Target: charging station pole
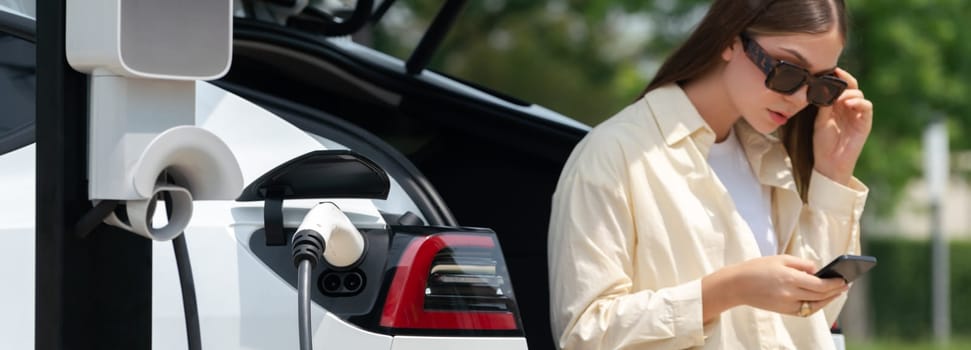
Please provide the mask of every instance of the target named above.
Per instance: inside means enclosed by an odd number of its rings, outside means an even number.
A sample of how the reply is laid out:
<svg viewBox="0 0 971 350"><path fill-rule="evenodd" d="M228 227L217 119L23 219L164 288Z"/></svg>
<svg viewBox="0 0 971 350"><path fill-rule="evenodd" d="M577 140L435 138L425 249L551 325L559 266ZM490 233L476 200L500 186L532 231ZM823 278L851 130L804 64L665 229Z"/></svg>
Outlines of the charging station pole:
<svg viewBox="0 0 971 350"><path fill-rule="evenodd" d="M36 172L35 349L151 349L151 308L152 242L103 224L85 238L78 238L74 227L90 207L87 186L87 102L88 84L86 76L73 70L66 61L65 44L65 9L67 0L38 0L37 5L37 83Z"/></svg>

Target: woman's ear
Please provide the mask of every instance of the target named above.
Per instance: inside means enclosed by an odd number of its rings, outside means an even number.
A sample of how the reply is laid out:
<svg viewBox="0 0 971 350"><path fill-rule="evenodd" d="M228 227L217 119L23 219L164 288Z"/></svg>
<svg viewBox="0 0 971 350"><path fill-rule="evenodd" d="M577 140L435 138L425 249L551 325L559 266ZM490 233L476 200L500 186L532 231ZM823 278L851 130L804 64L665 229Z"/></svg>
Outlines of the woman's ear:
<svg viewBox="0 0 971 350"><path fill-rule="evenodd" d="M723 51L721 55L722 59L726 62L731 61L736 49L741 49L741 40L736 36L731 42Z"/></svg>

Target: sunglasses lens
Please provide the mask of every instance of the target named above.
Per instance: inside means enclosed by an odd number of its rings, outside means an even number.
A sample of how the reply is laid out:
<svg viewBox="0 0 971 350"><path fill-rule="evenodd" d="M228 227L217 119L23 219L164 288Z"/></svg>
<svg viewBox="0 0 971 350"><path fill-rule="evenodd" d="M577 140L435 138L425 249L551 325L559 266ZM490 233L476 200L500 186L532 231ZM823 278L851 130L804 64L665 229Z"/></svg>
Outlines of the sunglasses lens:
<svg viewBox="0 0 971 350"><path fill-rule="evenodd" d="M815 105L824 106L832 105L835 100L847 87L847 83L840 79L833 77L824 77L811 83L807 92L809 101Z"/></svg>
<svg viewBox="0 0 971 350"><path fill-rule="evenodd" d="M800 88L805 83L807 76L807 72L797 67L783 63L776 66L768 76L766 81L766 85L768 88L781 93L791 94Z"/></svg>

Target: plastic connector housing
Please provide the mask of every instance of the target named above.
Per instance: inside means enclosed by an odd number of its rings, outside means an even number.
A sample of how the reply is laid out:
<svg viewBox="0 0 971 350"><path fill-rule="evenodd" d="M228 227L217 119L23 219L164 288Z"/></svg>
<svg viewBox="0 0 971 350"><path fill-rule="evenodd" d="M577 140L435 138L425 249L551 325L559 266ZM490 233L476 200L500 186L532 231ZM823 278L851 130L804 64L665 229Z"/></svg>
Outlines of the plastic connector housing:
<svg viewBox="0 0 971 350"><path fill-rule="evenodd" d="M137 79L112 76L96 76L91 78L91 95L89 139L89 195L91 199L139 200L152 196L159 177L164 171L176 179L178 184L190 191L194 200L234 199L238 196L243 186L242 174L234 155L225 143L210 131L195 126L195 82Z"/></svg>
<svg viewBox="0 0 971 350"><path fill-rule="evenodd" d="M221 78L230 68L232 53L232 0L66 0L66 58L73 68L89 74L173 80L211 80Z"/></svg>
<svg viewBox="0 0 971 350"><path fill-rule="evenodd" d="M306 231L315 231L323 237L324 249L323 257L330 265L339 268L347 267L359 262L364 255L365 243L363 236L354 226L348 217L333 202L325 202L317 205L307 213L297 232Z"/></svg>

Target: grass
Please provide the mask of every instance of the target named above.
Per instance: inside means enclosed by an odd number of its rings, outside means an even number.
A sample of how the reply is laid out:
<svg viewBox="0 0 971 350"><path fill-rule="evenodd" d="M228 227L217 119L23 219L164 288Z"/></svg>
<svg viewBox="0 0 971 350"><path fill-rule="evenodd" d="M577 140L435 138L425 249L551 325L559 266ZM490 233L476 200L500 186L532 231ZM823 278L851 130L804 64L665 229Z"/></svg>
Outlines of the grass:
<svg viewBox="0 0 971 350"><path fill-rule="evenodd" d="M971 338L952 338L948 344L939 346L934 343L934 341L925 339L917 340L883 340L868 342L848 341L846 349L849 350L958 350L971 349Z"/></svg>

